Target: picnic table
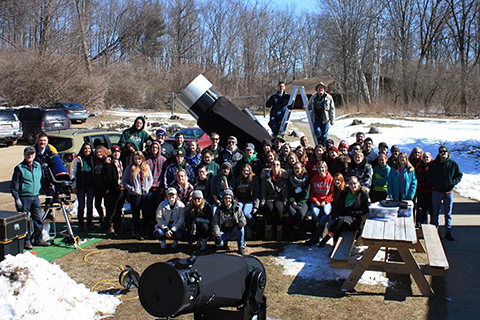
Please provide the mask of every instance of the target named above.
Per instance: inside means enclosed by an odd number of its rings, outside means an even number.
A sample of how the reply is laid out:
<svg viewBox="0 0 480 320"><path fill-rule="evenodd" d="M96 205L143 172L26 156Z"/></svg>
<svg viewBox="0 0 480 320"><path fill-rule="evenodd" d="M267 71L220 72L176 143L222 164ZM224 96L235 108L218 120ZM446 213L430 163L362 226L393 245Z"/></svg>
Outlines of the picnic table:
<svg viewBox="0 0 480 320"><path fill-rule="evenodd" d="M352 291L363 274L367 270L406 274L412 275L422 294L431 297L434 293L425 276L427 274L441 276L445 276L449 265L435 226L429 225L424 225L419 229L415 228L413 217L401 217L386 221L366 219L360 241L367 247L360 260L352 259L350 255L351 249L355 241L355 237L347 235L348 242L341 238L332 254L332 267L343 268L354 268L342 286L343 291ZM412 253L413 248L419 252L426 252L429 262L428 264L419 264ZM398 251L402 261L389 261L387 253L392 250ZM384 261L373 260L377 253L383 246L387 248ZM419 242L419 238L425 238L425 247Z"/></svg>

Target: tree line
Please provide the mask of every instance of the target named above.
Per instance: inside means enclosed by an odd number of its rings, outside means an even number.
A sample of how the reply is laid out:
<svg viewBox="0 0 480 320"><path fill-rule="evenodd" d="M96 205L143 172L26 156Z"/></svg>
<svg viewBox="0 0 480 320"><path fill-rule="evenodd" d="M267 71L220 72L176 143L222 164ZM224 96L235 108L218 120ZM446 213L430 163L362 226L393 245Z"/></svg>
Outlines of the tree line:
<svg viewBox="0 0 480 320"><path fill-rule="evenodd" d="M173 92L179 92L199 73L205 74L219 92L231 97L257 97L247 103L263 103L257 98L272 93L277 82L314 77L328 78L335 82L335 90L340 93L348 106L359 106L359 110L387 106L394 110L464 114L479 113L480 0L320 0L309 10L300 10L293 6L279 6L263 0L0 0L0 95L14 104L46 104L61 100L77 101L89 106L101 107L115 105L155 108L166 106Z"/></svg>

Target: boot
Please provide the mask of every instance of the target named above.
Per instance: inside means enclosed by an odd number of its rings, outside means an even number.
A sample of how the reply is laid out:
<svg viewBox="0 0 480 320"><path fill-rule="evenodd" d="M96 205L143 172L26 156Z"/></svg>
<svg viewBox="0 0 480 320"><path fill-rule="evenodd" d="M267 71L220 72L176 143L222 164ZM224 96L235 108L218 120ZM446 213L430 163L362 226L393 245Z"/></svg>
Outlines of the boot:
<svg viewBox="0 0 480 320"><path fill-rule="evenodd" d="M205 251L207 248L207 239L203 239L202 238L201 243L200 251Z"/></svg>
<svg viewBox="0 0 480 320"><path fill-rule="evenodd" d="M272 235L273 231L272 229L272 225L269 225L265 224L265 240L272 240Z"/></svg>
<svg viewBox="0 0 480 320"><path fill-rule="evenodd" d="M109 235L110 236L115 234L114 224L113 223L109 223L107 226L107 235Z"/></svg>
<svg viewBox="0 0 480 320"><path fill-rule="evenodd" d="M277 241L282 241L283 239L283 226L279 225L281 226L277 226Z"/></svg>
<svg viewBox="0 0 480 320"><path fill-rule="evenodd" d="M324 248L329 239L333 236L332 235L331 233L328 233L320 242L317 246L320 248Z"/></svg>

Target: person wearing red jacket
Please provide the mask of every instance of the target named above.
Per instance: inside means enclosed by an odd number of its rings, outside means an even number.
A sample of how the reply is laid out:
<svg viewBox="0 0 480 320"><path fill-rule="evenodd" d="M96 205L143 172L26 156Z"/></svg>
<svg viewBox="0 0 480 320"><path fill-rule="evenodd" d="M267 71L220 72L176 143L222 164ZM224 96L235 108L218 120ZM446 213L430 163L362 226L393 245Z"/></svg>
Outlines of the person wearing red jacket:
<svg viewBox="0 0 480 320"><path fill-rule="evenodd" d="M416 165L415 171L417 179L417 212L416 221L417 225L426 224L428 223L428 214L432 214L433 210L433 205L432 198L433 188L430 183L426 178L426 174L429 169L429 166L432 161L432 155L428 152L423 153L423 158L421 162Z"/></svg>
<svg viewBox="0 0 480 320"><path fill-rule="evenodd" d="M310 204L314 226L315 231L313 237L304 244L311 245L318 243L319 239L323 234L325 226L328 221L328 217L332 209L333 193L333 178L329 172L326 162L320 161L317 166L317 170L318 174L311 179Z"/></svg>

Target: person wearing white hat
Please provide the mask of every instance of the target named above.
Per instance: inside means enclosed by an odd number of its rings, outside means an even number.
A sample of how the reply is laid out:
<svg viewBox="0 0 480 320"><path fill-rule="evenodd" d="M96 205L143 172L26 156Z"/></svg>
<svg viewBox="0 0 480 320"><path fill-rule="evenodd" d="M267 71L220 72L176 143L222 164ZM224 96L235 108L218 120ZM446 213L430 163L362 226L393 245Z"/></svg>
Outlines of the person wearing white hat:
<svg viewBox="0 0 480 320"><path fill-rule="evenodd" d="M160 240L160 245L162 249L167 248L166 239L170 239L173 240L172 244L172 248L176 248L178 245L178 240L182 239L183 231L183 227L185 219L185 206L177 197L177 190L171 187L167 189L166 198L158 207L156 213L156 219L157 223L155 227L154 237Z"/></svg>
<svg viewBox="0 0 480 320"><path fill-rule="evenodd" d="M186 224L185 228L192 240L197 239L197 246L200 247L200 251L206 250L207 246L207 240L212 234L212 229L211 227L213 218L211 206L204 199L202 191L199 190L195 190L192 195L192 199L190 201L187 206L186 213Z"/></svg>

